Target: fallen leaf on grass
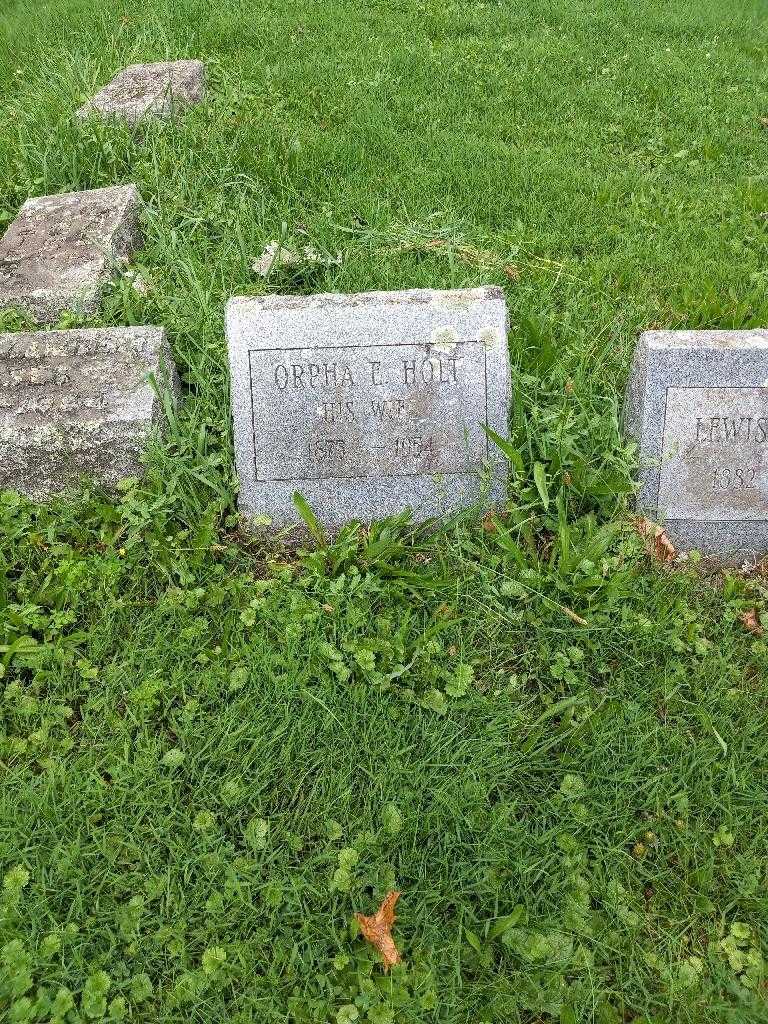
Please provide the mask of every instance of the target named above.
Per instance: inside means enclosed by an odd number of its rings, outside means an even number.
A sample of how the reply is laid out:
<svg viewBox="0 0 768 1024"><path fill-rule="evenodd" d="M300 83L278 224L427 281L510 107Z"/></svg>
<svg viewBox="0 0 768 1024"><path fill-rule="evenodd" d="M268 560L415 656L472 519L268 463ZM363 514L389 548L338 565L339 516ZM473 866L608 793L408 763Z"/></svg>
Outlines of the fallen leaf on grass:
<svg viewBox="0 0 768 1024"><path fill-rule="evenodd" d="M660 525L653 523L645 517L641 517L636 520L636 527L640 535L644 540L647 553L654 559L664 565L674 561L676 556L676 549Z"/></svg>
<svg viewBox="0 0 768 1024"><path fill-rule="evenodd" d="M759 637L763 636L764 630L760 622L757 610L753 608L743 612L739 617L740 620L748 631Z"/></svg>
<svg viewBox="0 0 768 1024"><path fill-rule="evenodd" d="M363 937L377 949L382 958L385 972L391 967L400 962L401 958L393 939L391 931L396 919L394 909L401 893L395 891L391 891L387 895L379 909L374 915L366 916L360 913L355 913L355 917L359 923Z"/></svg>
<svg viewBox="0 0 768 1024"><path fill-rule="evenodd" d="M497 526L495 517L492 511L488 511L484 517L482 523L483 528L486 532L493 533L497 532Z"/></svg>

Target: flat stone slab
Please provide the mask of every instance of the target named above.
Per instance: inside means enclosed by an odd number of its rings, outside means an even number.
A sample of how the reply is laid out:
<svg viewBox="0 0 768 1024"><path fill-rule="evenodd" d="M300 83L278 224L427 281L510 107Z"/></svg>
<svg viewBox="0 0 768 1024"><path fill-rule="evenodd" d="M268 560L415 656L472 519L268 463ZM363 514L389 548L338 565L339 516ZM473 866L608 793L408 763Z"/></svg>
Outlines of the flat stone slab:
<svg viewBox="0 0 768 1024"><path fill-rule="evenodd" d="M147 117L169 117L175 109L200 102L205 96L205 66L200 60L182 60L178 61L131 65L119 72L113 80L77 111L78 116L85 117L95 114L107 117L119 117L133 124Z"/></svg>
<svg viewBox="0 0 768 1024"><path fill-rule="evenodd" d="M506 306L501 288L488 287L453 291L426 290L231 299L226 318L241 512L248 516L268 516L275 526L301 525L292 497L297 490L306 498L321 522L333 531L350 520L371 521L412 509L417 521L503 494L506 471L482 424L507 437L510 382Z"/></svg>
<svg viewBox="0 0 768 1024"><path fill-rule="evenodd" d="M628 385L625 418L626 430L638 441L641 467L638 506L663 524L672 543L680 550L695 549L723 564L740 564L768 554L768 330L744 331L649 331L639 338Z"/></svg>
<svg viewBox="0 0 768 1024"><path fill-rule="evenodd" d="M147 376L152 374L161 390L165 385L176 396L178 381L164 330L156 327L98 329L8 333L0 334L0 488L15 490L39 500L76 485L83 476L110 488L123 478L139 476L142 472L140 458L151 430L163 421L163 404Z"/></svg>
<svg viewBox="0 0 768 1024"><path fill-rule="evenodd" d="M139 215L143 203L134 184L35 198L26 201L0 241L0 308L17 307L28 313L40 324L54 323L65 309L90 317L98 312L104 287L110 279L124 267L141 242Z"/></svg>

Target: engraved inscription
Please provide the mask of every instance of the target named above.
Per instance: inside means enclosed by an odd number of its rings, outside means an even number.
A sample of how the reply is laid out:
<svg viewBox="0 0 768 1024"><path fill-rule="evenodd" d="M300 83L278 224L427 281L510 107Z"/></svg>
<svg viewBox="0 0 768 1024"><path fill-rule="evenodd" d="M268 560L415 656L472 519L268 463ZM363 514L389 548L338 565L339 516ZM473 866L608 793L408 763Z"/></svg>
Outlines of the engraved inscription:
<svg viewBox="0 0 768 1024"><path fill-rule="evenodd" d="M706 522L768 521L768 388L671 388L667 388L662 457L659 485L659 513L667 518Z"/></svg>
<svg viewBox="0 0 768 1024"><path fill-rule="evenodd" d="M448 354L429 344L368 345L288 350L250 350L249 359L251 386L261 399L254 403L253 430L257 479L287 481L475 473L489 455L484 429L487 395L485 347L479 337L456 341Z"/></svg>
<svg viewBox="0 0 768 1024"><path fill-rule="evenodd" d="M713 480L713 488L726 490L732 487L748 487L753 485L756 479L757 473L757 468L725 466L714 469Z"/></svg>

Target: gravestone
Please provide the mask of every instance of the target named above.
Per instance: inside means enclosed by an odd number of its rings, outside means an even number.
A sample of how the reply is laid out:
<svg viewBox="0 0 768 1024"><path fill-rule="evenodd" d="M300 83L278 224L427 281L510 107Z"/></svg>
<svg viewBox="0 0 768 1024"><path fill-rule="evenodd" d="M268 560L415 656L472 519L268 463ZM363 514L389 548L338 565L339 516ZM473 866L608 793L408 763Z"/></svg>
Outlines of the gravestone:
<svg viewBox="0 0 768 1024"><path fill-rule="evenodd" d="M141 199L135 186L130 184L87 191L34 198L27 201L0 241L0 308L17 307L27 312L40 324L54 323L65 309L87 316L98 313L105 284L124 266L141 241L139 222Z"/></svg>
<svg viewBox="0 0 768 1024"><path fill-rule="evenodd" d="M506 438L509 400L509 361L506 336L506 306L501 288L486 287L469 290L388 292L235 298L228 303L226 320L241 511L248 516L265 515L278 527L300 523L291 495L298 491L308 500L319 520L333 531L349 520L370 521L411 509L418 520L474 503L481 498L496 499L503 495L505 474L497 451L484 432L483 423Z"/></svg>
<svg viewBox="0 0 768 1024"><path fill-rule="evenodd" d="M754 559L768 552L768 330L743 331L652 331L639 338L629 382L625 418L626 430L638 441L641 466L638 506L663 524L670 541L680 550L696 549L727 565Z"/></svg>
<svg viewBox="0 0 768 1024"><path fill-rule="evenodd" d="M85 475L110 488L123 478L141 474L140 457L151 430L163 421L163 404L148 375L153 375L159 389L168 388L174 398L178 391L178 381L164 330L156 327L119 328L10 333L0 334L0 488L13 489L39 500L73 485Z"/></svg>
<svg viewBox="0 0 768 1024"><path fill-rule="evenodd" d="M205 71L203 63L198 60L181 60L179 61L132 65L119 72L113 80L77 111L78 116L85 117L95 114L105 117L116 117L134 123L148 117L169 117L177 107L199 103L205 96Z"/></svg>

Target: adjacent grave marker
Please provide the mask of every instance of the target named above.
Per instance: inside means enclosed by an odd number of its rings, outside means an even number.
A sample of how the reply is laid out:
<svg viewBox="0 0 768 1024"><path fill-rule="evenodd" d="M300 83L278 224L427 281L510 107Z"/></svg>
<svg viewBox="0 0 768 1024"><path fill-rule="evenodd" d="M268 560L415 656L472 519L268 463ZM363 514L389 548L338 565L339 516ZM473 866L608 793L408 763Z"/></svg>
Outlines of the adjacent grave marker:
<svg viewBox="0 0 768 1024"><path fill-rule="evenodd" d="M350 519L369 521L410 509L421 519L473 503L483 494L482 468L494 468L491 496L503 494L503 461L485 435L483 423L506 438L509 396L509 362L506 335L506 306L501 288L489 287L470 290L379 292L352 295L276 296L231 299L227 309L227 329L241 510L247 515L268 515L276 526L291 525L300 521L291 496L301 491L322 522L334 530Z"/></svg>
<svg viewBox="0 0 768 1024"><path fill-rule="evenodd" d="M42 324L55 322L63 310L72 310L87 316L98 312L104 287L140 244L139 214L142 201L134 184L35 198L27 201L0 241L0 308L20 307Z"/></svg>
<svg viewBox="0 0 768 1024"><path fill-rule="evenodd" d="M738 564L768 553L768 330L746 331L664 331L644 333L639 340L629 381L625 419L627 430L640 444L641 486L637 505L663 523L670 539L680 550L696 549L724 563Z"/></svg>
<svg viewBox="0 0 768 1024"><path fill-rule="evenodd" d="M111 82L102 89L76 113L82 118L94 114L109 117L119 117L131 123L137 122L146 117L169 117L175 108L200 102L205 95L205 71L203 63L198 60L182 60L178 61L132 65L119 72Z"/></svg>
<svg viewBox="0 0 768 1024"><path fill-rule="evenodd" d="M151 429L163 420L163 404L147 375L153 374L159 387L167 386L175 396L179 386L164 330L154 327L0 333L0 487L17 490L36 499L44 498L75 484L81 476L93 477L107 487L124 478L141 474L139 458Z"/></svg>

